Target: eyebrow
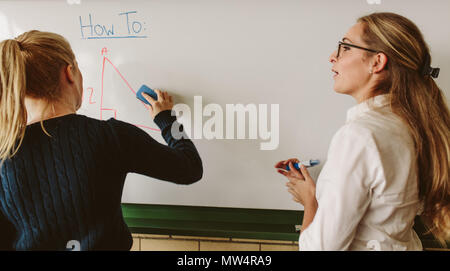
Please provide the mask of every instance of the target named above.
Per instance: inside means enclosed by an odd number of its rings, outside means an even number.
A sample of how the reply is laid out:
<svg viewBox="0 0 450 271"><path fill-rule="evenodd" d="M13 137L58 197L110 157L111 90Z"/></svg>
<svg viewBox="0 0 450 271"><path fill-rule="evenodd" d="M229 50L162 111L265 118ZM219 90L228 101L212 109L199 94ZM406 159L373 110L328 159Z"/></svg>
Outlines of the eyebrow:
<svg viewBox="0 0 450 271"><path fill-rule="evenodd" d="M346 39L347 40L351 43L353 42L348 38L344 37L342 40L344 43Z"/></svg>

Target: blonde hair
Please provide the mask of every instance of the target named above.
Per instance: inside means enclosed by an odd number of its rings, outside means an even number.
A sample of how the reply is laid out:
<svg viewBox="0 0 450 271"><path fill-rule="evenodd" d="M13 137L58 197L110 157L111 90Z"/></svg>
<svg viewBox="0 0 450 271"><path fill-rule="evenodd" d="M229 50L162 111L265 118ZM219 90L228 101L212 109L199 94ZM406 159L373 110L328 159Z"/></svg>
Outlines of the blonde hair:
<svg viewBox="0 0 450 271"><path fill-rule="evenodd" d="M407 124L415 144L419 195L425 207L421 216L424 223L443 246L450 236L450 187L449 183L450 153L450 113L443 94L433 79L427 72L431 62L430 52L421 32L416 25L405 17L392 13L374 13L357 19L364 27L363 39L369 46L385 53L389 59L386 68L386 78L379 83L376 89L390 94L392 110Z"/></svg>
<svg viewBox="0 0 450 271"><path fill-rule="evenodd" d="M68 41L63 37L54 33L33 30L22 34L14 39L10 39L0 42L0 158L1 162L15 155L19 149L24 137L27 120L27 114L24 102L25 95L34 98L47 100L47 105L58 100L61 96L59 85L60 72L62 68L68 65L74 65L75 57ZM46 108L41 114L44 115ZM40 125L43 127L42 120Z"/></svg>

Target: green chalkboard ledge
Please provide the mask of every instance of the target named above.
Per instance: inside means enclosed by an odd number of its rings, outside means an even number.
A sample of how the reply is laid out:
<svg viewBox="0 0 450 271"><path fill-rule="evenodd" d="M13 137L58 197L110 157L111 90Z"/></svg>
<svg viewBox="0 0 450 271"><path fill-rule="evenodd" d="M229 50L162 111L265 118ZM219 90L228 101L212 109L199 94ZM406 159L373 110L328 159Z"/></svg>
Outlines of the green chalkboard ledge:
<svg viewBox="0 0 450 271"><path fill-rule="evenodd" d="M303 211L255 209L235 208L209 207L166 205L160 205L134 204L122 203L122 209L125 220L132 233L160 234L171 235L199 236L212 237L222 237L275 240L298 241L299 233L294 226L300 224L303 218Z"/></svg>
<svg viewBox="0 0 450 271"><path fill-rule="evenodd" d="M123 203L122 209L125 220L132 233L173 235L196 236L238 238L268 240L298 241L299 233L296 229L296 225L301 224L303 217L303 211L234 208L210 207L188 206L135 204ZM418 216L416 218L414 227L420 238L424 248L442 248L439 242L433 238L430 234L426 234L425 229Z"/></svg>

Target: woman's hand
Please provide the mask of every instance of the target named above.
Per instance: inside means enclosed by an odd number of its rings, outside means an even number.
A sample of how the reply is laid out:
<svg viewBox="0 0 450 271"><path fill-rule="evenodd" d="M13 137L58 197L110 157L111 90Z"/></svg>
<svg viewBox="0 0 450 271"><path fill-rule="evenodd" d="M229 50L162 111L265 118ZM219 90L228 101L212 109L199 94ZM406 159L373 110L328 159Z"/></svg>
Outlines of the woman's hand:
<svg viewBox="0 0 450 271"><path fill-rule="evenodd" d="M304 165L300 165L301 172L294 167L293 163L299 163L298 159L294 158L278 162L275 166L278 170L278 172L288 178L289 182L285 183L288 188L288 192L293 196L293 200L301 204L306 207L313 206L317 206L317 201L315 195L316 190L316 186L308 171ZM290 171L286 171L286 165L289 165Z"/></svg>
<svg viewBox="0 0 450 271"><path fill-rule="evenodd" d="M295 163L299 163L300 161L296 158L290 158L292 159L285 160L278 162L275 166L275 168L286 170L286 166L290 163L289 162Z"/></svg>
<svg viewBox="0 0 450 271"><path fill-rule="evenodd" d="M172 98L168 93L164 91L160 91L159 89L155 89L155 91L157 95L157 100L154 100L152 97L145 93L142 94L145 99L152 105L150 106L146 104L145 104L150 113L153 120L161 111L170 110L173 108L173 103Z"/></svg>

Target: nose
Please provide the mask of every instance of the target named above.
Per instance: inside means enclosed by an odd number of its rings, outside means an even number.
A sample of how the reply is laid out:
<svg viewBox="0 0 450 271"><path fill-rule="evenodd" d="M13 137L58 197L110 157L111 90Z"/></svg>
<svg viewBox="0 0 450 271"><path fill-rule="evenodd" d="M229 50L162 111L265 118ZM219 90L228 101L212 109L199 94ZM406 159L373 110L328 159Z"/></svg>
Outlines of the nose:
<svg viewBox="0 0 450 271"><path fill-rule="evenodd" d="M337 60L336 54L337 55L336 51L337 50L333 51L334 52L330 55L329 60L330 63L335 63Z"/></svg>

